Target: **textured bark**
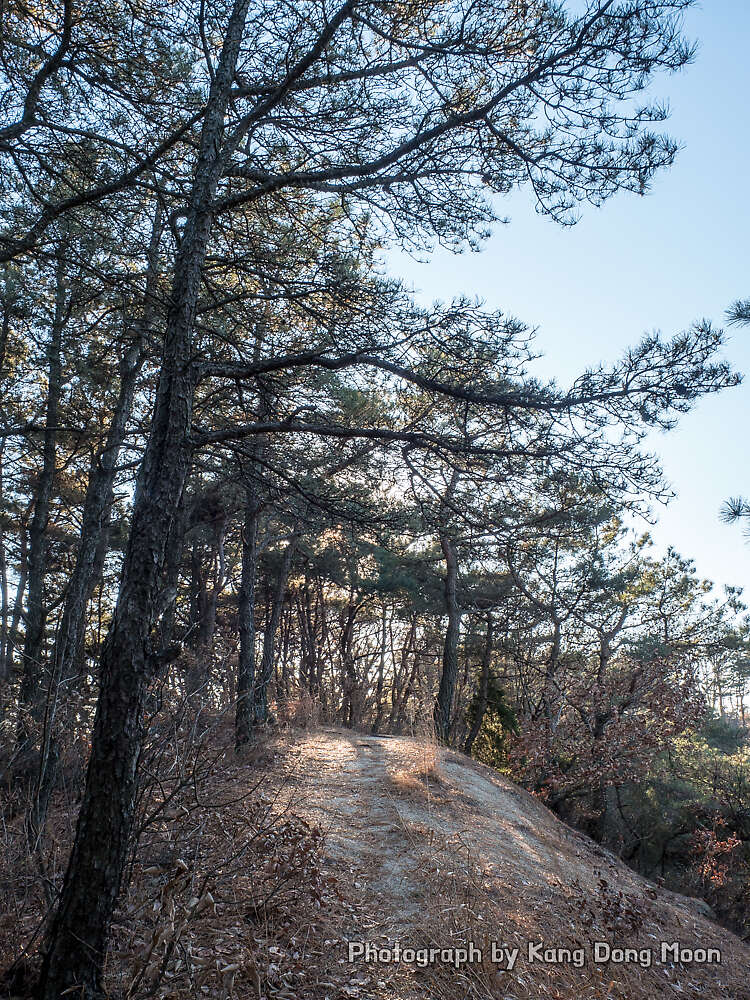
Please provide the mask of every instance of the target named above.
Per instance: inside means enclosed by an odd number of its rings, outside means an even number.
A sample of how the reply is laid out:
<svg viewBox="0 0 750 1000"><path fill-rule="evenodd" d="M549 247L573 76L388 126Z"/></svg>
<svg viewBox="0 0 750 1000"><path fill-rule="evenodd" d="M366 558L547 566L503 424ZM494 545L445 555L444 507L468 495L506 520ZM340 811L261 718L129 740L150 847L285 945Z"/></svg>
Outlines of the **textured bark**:
<svg viewBox="0 0 750 1000"><path fill-rule="evenodd" d="M246 489L242 549L241 580L238 601L240 646L237 682L237 699L235 721L235 744L237 748L249 743L253 725L253 693L255 682L255 657L256 635L255 617L258 552L257 546L258 520L261 507L255 482L251 479Z"/></svg>
<svg viewBox="0 0 750 1000"><path fill-rule="evenodd" d="M398 675L398 680L394 675L394 684L392 694L392 703L388 726L390 732L398 732L402 731L405 719L406 709L418 671L419 657L415 648L417 624L417 615L412 615L409 632L401 652L401 665ZM407 666L410 653L412 657L411 669Z"/></svg>
<svg viewBox="0 0 750 1000"><path fill-rule="evenodd" d="M302 532L296 528L285 549L274 590L271 595L264 628L263 648L259 672L255 684L253 700L253 711L255 724L262 724L268 720L268 685L272 676L275 659L275 640L284 600L290 568Z"/></svg>
<svg viewBox="0 0 750 1000"><path fill-rule="evenodd" d="M92 465L84 504L80 538L73 571L67 589L52 660L49 691L38 774L32 810L44 816L54 774L47 774L51 767L54 772L54 728L59 686L66 683L80 671L85 661L85 629L88 605L102 572L108 548L110 521L117 464L132 410L137 381L144 359L144 340L150 325L156 276L156 256L161 230L160 213L153 226L142 314L120 364L120 380L117 399L103 449Z"/></svg>
<svg viewBox="0 0 750 1000"><path fill-rule="evenodd" d="M355 721L355 694L357 683L356 667L352 647L355 620L359 606L351 601L342 620L342 624L340 644L342 665L342 680L343 696L341 713L343 724L348 728L353 728Z"/></svg>
<svg viewBox="0 0 750 1000"><path fill-rule="evenodd" d="M204 546L194 542L191 559L192 633L190 645L195 654L186 681L187 693L200 699L200 692L204 692L209 682L218 599L224 585L224 536L227 521L223 519L214 525L214 537L210 547L208 560L204 560Z"/></svg>
<svg viewBox="0 0 750 1000"><path fill-rule="evenodd" d="M98 558L103 538L107 537L113 496L113 487L117 458L124 438L127 421L131 410L137 371L140 367L140 359L135 364L132 358L123 362L123 374L118 398L104 449L92 466L83 509L81 533L75 564L67 589L60 626L55 645L53 681L60 682L70 678L74 673L86 620L86 609L97 580L96 568L104 561Z"/></svg>
<svg viewBox="0 0 750 1000"><path fill-rule="evenodd" d="M152 232L141 315L120 364L120 380L118 394L104 447L93 466L89 477L82 518L81 534L74 568L68 586L59 630L55 645L54 674L58 682L67 680L73 673L83 638L87 606L94 589L106 555L115 476L119 457L132 410L137 381L144 359L144 340L151 325L158 267L158 245L162 230L161 215L157 212Z"/></svg>
<svg viewBox="0 0 750 1000"><path fill-rule="evenodd" d="M174 519L170 527L162 586L159 596L156 615L158 619L158 644L163 650L172 644L175 625L177 592L182 559L185 535L187 528L189 513L184 492Z"/></svg>
<svg viewBox="0 0 750 1000"><path fill-rule="evenodd" d="M488 703L488 696L490 668L493 644L493 624L492 617L488 615L487 624L487 629L480 673L477 706L472 723L464 744L464 753L471 756L473 745L480 731Z"/></svg>
<svg viewBox="0 0 750 1000"><path fill-rule="evenodd" d="M457 598L457 585L458 563L455 545L452 539L443 533L440 540L446 566L444 589L445 607L448 619L444 644L441 676L438 694L435 705L434 718L437 737L446 744L450 740L452 707L459 667L458 658L458 646L460 631L461 614Z"/></svg>
<svg viewBox="0 0 750 1000"><path fill-rule="evenodd" d="M8 672L12 669L13 659L17 644L25 594L28 577L28 520L31 514L33 500L22 517L19 529L19 556L18 577L12 615L7 638L5 656Z"/></svg>
<svg viewBox="0 0 750 1000"><path fill-rule="evenodd" d="M25 742L31 736L22 709L35 711L37 704L42 674L42 662L46 616L44 601L44 587L47 559L47 532L54 481L57 432L62 381L62 340L68 301L63 263L59 260L56 270L55 304L49 344L47 349L48 385L41 469L36 486L34 501L34 511L29 528L28 580L29 578L24 642L22 654L23 673L20 694L21 715L19 719L18 736L19 742Z"/></svg>
<svg viewBox="0 0 750 1000"><path fill-rule="evenodd" d="M5 533L1 531L0 536L0 717L2 717L4 689L10 673L10 663L7 656L8 644L10 611ZM0 508L5 509L4 484L4 455L5 441L0 446Z"/></svg>
<svg viewBox="0 0 750 1000"><path fill-rule="evenodd" d="M375 716L372 727L372 733L375 735L379 733L382 722L384 709L383 700L385 665L387 621L387 609L384 601L381 611L381 635L376 694L376 703Z"/></svg>
<svg viewBox="0 0 750 1000"><path fill-rule="evenodd" d="M75 840L56 913L50 929L37 994L40 1000L56 1000L68 990L85 1000L102 996L102 972L114 909L120 890L134 818L138 761L143 738L143 710L149 683L160 666L160 656L150 648L149 636L158 599L167 540L183 491L191 459L190 433L194 387L190 365L192 337L198 294L212 220L211 207L220 174L224 119L246 17L248 0L236 0L207 102L188 213L175 266L155 408L134 505L130 537L124 561L118 599L102 655L100 688L85 791L79 814Z"/></svg>

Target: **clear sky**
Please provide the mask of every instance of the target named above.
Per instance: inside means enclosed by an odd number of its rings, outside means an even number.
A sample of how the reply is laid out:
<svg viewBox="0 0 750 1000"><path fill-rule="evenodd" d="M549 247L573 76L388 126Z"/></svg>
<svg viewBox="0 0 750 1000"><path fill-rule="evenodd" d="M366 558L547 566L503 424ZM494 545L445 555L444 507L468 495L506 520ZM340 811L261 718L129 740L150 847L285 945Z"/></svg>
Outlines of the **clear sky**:
<svg viewBox="0 0 750 1000"><path fill-rule="evenodd" d="M700 43L696 62L678 75L658 78L652 89L653 96L668 99L672 114L665 128L684 146L673 169L660 175L646 198L622 194L598 210L585 206L579 224L567 229L535 214L528 193L518 193L501 206L511 223L498 228L479 254L437 252L424 264L402 254L389 255L389 268L410 283L424 300L445 299L462 293L481 297L489 307L502 309L539 329L536 346L544 354L534 371L565 384L588 366L614 360L646 332L677 333L702 317L722 326L726 309L734 299L750 297L748 238L750 234L750 3L745 0L708 0L687 14L687 34ZM660 516L652 534L660 548L670 543L695 562L698 573L718 583L743 586L750 601L750 547L740 525L722 525L717 514L726 497L750 492L750 327L730 330L726 356L747 378L741 386L701 401L673 432L652 435L649 447L660 456L665 475L679 496Z"/></svg>

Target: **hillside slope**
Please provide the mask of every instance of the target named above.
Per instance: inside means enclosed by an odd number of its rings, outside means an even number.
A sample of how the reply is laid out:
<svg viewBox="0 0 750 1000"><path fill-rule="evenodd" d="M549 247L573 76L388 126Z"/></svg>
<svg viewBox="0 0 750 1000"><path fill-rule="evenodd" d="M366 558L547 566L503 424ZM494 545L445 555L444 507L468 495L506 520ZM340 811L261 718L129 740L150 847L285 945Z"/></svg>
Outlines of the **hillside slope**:
<svg viewBox="0 0 750 1000"><path fill-rule="evenodd" d="M684 1000L750 1000L750 948L701 914L700 903L656 888L585 837L561 824L542 804L493 771L456 754L416 740L363 735L342 730L287 730L264 737L237 755L228 718L205 723L191 723L187 738L168 731L143 769L150 776L140 814L145 818L127 893L118 909L105 976L111 1000L351 1000L647 1000L672 996ZM49 885L60 885L74 830L75 805L62 789L51 809L42 855L29 856L21 812L4 826L0 868L0 971L0 997L31 997L39 959L40 921L50 905ZM712 964L682 963L661 951L663 943L720 952ZM595 942L630 950L629 962L596 961Z"/></svg>
<svg viewBox="0 0 750 1000"><path fill-rule="evenodd" d="M476 996L517 997L708 998L749 999L750 948L702 915L699 903L656 888L585 837L565 826L538 801L493 771L454 753L423 747L411 740L365 736L329 729L280 746L276 765L294 785L288 792L294 811L323 826L328 865L345 869L344 881L366 905L366 917L341 929L340 938L406 946L461 947L473 939L483 957L457 969L439 958L423 972L412 962L353 962L355 997L377 996L387 984L391 995L462 997L472 990ZM689 949L719 949L722 958L707 964L674 962L671 948L663 955L661 942ZM629 962L614 963L603 945L596 956L595 941L638 951ZM512 972L505 952L490 949L493 942L519 949ZM545 955L538 946L571 949L571 954ZM349 959L346 949L339 943L342 959Z"/></svg>

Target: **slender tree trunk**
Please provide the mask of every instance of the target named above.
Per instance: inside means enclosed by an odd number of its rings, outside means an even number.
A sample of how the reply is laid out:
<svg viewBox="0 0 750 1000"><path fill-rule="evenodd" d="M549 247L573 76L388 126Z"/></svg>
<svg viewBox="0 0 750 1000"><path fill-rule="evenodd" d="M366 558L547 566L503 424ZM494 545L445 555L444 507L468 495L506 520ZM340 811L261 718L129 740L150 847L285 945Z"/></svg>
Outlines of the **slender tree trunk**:
<svg viewBox="0 0 750 1000"><path fill-rule="evenodd" d="M358 606L351 600L343 622L340 642L342 665L342 687L343 691L342 706L342 722L348 728L353 728L355 715L354 700L357 683L356 667L352 650L354 627Z"/></svg>
<svg viewBox="0 0 750 1000"><path fill-rule="evenodd" d="M20 525L18 577L11 621L8 633L5 656L9 672L12 668L14 656L17 647L19 635L19 628L21 620L28 576L28 521L33 503L33 500L22 517Z"/></svg>
<svg viewBox="0 0 750 1000"><path fill-rule="evenodd" d="M207 561L203 559L203 546L195 542L192 553L193 633L191 645L194 656L186 681L187 693L200 701L200 692L205 692L210 677L218 598L224 584L224 537L226 521L214 525L215 532ZM209 575L212 579L209 588Z"/></svg>
<svg viewBox="0 0 750 1000"><path fill-rule="evenodd" d="M556 722L553 713L554 682L559 662L561 649L562 623L557 616L553 614L553 636L545 671L542 694L542 709L547 729L552 732L556 727Z"/></svg>
<svg viewBox="0 0 750 1000"><path fill-rule="evenodd" d="M57 264L54 314L47 352L48 370L48 387L42 465L35 492L34 511L29 529L28 574L29 578L25 634L22 654L23 662L18 733L19 742L26 742L30 736L28 721L24 716L24 710L36 711L42 674L42 660L46 619L44 596L48 544L47 533L55 474L56 443L58 434L59 406L62 383L62 335L66 320L67 300L64 265L61 254Z"/></svg>
<svg viewBox="0 0 750 1000"><path fill-rule="evenodd" d="M71 676L83 636L87 606L98 580L97 565L102 566L106 553L116 471L133 405L138 377L144 360L144 340L151 325L158 270L158 247L162 229L161 212L157 211L152 231L141 316L137 322L131 342L126 347L120 365L120 381L118 395L103 449L91 469L83 511L81 534L74 568L68 587L55 649L54 666L56 679L63 682Z"/></svg>
<svg viewBox="0 0 750 1000"><path fill-rule="evenodd" d="M241 581L238 600L240 647L237 682L237 698L235 722L235 744L238 749L250 741L253 723L253 694L255 683L255 662L256 628L255 619L258 554L257 547L258 523L261 505L255 480L251 477L246 488L242 556Z"/></svg>
<svg viewBox="0 0 750 1000"><path fill-rule="evenodd" d="M101 650L102 640L102 596L101 589L106 559L110 545L111 512L114 495L112 492L110 502L102 520L101 530L92 565L90 577L87 583L83 606L88 609L96 591L99 587L99 595L96 621L97 625L96 630L97 640L96 647L98 656ZM87 610L86 619L78 630L78 636L75 655L72 668L72 677L81 678L86 668L86 630L89 612Z"/></svg>
<svg viewBox="0 0 750 1000"><path fill-rule="evenodd" d="M159 598L156 617L160 618L158 630L158 639L160 648L167 648L173 641L176 620L177 596L185 536L189 517L189 512L185 494L183 493L176 515L170 527L170 533L167 549L162 587Z"/></svg>
<svg viewBox="0 0 750 1000"><path fill-rule="evenodd" d="M76 836L57 910L49 932L38 991L39 1000L55 1000L71 989L83 1000L102 996L102 972L114 909L119 894L134 821L138 760L143 739L143 710L148 686L163 661L150 647L149 635L159 592L166 544L188 473L191 459L190 435L194 388L191 367L191 343L199 289L212 220L211 208L220 175L224 118L234 76L249 0L235 0L217 69L212 82L205 113L192 193L175 267L157 399L134 506L131 529L113 621L102 654L100 694L95 718L86 786L78 818Z"/></svg>
<svg viewBox="0 0 750 1000"><path fill-rule="evenodd" d="M603 843L605 838L608 814L608 787L602 778L596 779L591 794L591 818L588 825L588 832L595 841ZM598 761L602 755L606 740L606 736L610 715L608 711L600 707L594 711L591 755L594 762ZM606 632L601 632L600 637L599 662L597 673L597 690L603 679L612 656L610 637Z"/></svg>
<svg viewBox="0 0 750 1000"><path fill-rule="evenodd" d="M381 631L380 649L378 665L378 674L376 692L376 707L375 716L372 728L372 734L377 735L381 728L384 709L383 700L384 681L385 665L387 621L387 608L384 600L382 608Z"/></svg>
<svg viewBox="0 0 750 1000"><path fill-rule="evenodd" d="M66 682L75 674L84 637L87 608L102 569L108 545L109 528L117 461L131 411L137 374L141 365L140 349L133 347L128 352L121 366L121 382L117 401L104 448L92 465L83 511L81 533L74 568L67 588L60 626L56 639L53 661L52 685Z"/></svg>
<svg viewBox="0 0 750 1000"><path fill-rule="evenodd" d="M4 691L10 672L10 662L7 655L8 646L10 609L9 596L5 531L0 531L0 718L2 716L4 701ZM4 481L4 460L5 440L0 445L0 506L5 510Z"/></svg>
<svg viewBox="0 0 750 1000"><path fill-rule="evenodd" d="M12 307L12 303L6 300L2 303L3 307L2 321L0 321L0 380L4 379L10 331L10 324Z"/></svg>
<svg viewBox="0 0 750 1000"><path fill-rule="evenodd" d="M471 756L473 745L481 729L488 702L489 679L493 640L493 623L492 616L488 614L486 636L482 660L477 703L471 727L465 741L464 748L464 753Z"/></svg>
<svg viewBox="0 0 750 1000"><path fill-rule="evenodd" d="M327 610L328 604L325 597L322 577L318 574L317 581L317 613L313 641L313 662L314 666L311 676L311 692L320 702L321 706L325 710L328 703L324 681L324 671L326 660L323 651L324 647L329 640L328 614ZM314 636L318 637L316 642Z"/></svg>
<svg viewBox="0 0 750 1000"><path fill-rule="evenodd" d="M714 670L715 688L718 702L720 718L724 718L725 714L724 695L723 679L721 675L721 662L717 659L714 666Z"/></svg>
<svg viewBox="0 0 750 1000"><path fill-rule="evenodd" d="M314 618L310 609L309 621L311 652L311 663L309 677L309 688L312 695L320 700L322 705L326 705L326 695L324 679L325 667L332 662L332 657L323 652L328 644L330 653L330 636L328 623L327 602L323 592L322 577L318 575L315 582L316 592Z"/></svg>
<svg viewBox="0 0 750 1000"><path fill-rule="evenodd" d="M11 672L11 658L9 654L9 620L10 614L5 534L4 530L0 534L0 590L2 605L0 612L0 719L2 719L5 709L5 688ZM10 329L11 303L6 301L2 303L3 309L0 325L0 386L4 378ZM5 509L4 470L4 457L6 441L4 438L0 446L0 509Z"/></svg>
<svg viewBox="0 0 750 1000"><path fill-rule="evenodd" d="M406 706L411 693L417 670L418 658L415 647L417 627L417 616L412 614L409 632L401 651L401 667L399 671L399 681L397 686L394 679L394 690L392 696L392 705L389 720L388 727L391 732L400 732L404 721ZM408 663L410 653L413 655L411 670L409 670Z"/></svg>
<svg viewBox="0 0 750 1000"><path fill-rule="evenodd" d="M132 410L138 376L144 359L144 339L150 324L156 277L156 257L161 231L160 212L157 216L153 227L142 312L131 343L126 346L120 365L120 381L118 395L103 450L92 464L83 510L81 534L74 567L67 589L53 655L39 768L35 789L35 809L43 821L55 774L47 774L48 765L56 760L54 727L61 686L70 681L84 664L87 609L97 583L102 573L108 547L110 521L117 464Z"/></svg>
<svg viewBox="0 0 750 1000"><path fill-rule="evenodd" d="M285 600L285 610L282 614L282 619L281 630L282 636L281 663L280 689L285 700L290 697L290 671L289 667L290 657L292 613L292 604L290 600Z"/></svg>
<svg viewBox="0 0 750 1000"><path fill-rule="evenodd" d="M457 597L457 585L458 563L455 545L450 537L444 534L440 538L446 566L444 589L445 604L448 620L444 644L440 684L434 712L434 717L437 735L440 740L447 743L450 739L452 707L459 666L458 655L461 615Z"/></svg>
<svg viewBox="0 0 750 1000"><path fill-rule="evenodd" d="M300 626L301 652L299 679L300 687L312 694L315 693L316 679L319 675L320 658L318 654L318 646L316 640L316 628L313 621L312 602L307 580L297 603Z"/></svg>
<svg viewBox="0 0 750 1000"><path fill-rule="evenodd" d="M409 701L413 692L415 684L419 676L420 660L420 653L415 648L411 669L399 705L395 728L396 732L402 732L406 723Z"/></svg>
<svg viewBox="0 0 750 1000"><path fill-rule="evenodd" d="M268 716L268 685L273 672L275 656L275 640L284 600L291 565L301 534L301 529L296 528L285 549L275 588L270 598L264 629L263 648L259 673L256 682L253 700L254 704L254 720L256 724L266 723Z"/></svg>

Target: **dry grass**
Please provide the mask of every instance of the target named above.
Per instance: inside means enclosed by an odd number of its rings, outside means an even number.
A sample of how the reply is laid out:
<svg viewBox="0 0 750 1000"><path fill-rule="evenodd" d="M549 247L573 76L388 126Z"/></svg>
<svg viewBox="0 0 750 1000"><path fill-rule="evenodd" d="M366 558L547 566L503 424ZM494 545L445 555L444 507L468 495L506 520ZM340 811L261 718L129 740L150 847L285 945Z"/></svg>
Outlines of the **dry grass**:
<svg viewBox="0 0 750 1000"><path fill-rule="evenodd" d="M387 770L392 792L400 796L406 795L429 801L434 794L438 794L442 784L441 773L442 748L438 740L433 715L431 702L424 702L417 711L411 725L411 740L401 742L397 764Z"/></svg>
<svg viewBox="0 0 750 1000"><path fill-rule="evenodd" d="M267 777L272 754L263 742L237 757L233 748L231 726L223 719L168 734L146 757L151 780L145 782L139 808L142 835L129 864L129 886L115 916L105 979L111 996L127 1000L177 997L318 998L321 982L342 975L326 941L331 939L347 907L334 873L322 866L323 838L320 828L295 813L283 799L283 786ZM36 858L28 853L21 811L3 827L5 852L0 860L0 888L3 900L0 923L0 970L8 970L0 995L27 996L33 984L49 908ZM60 790L50 810L41 856L50 889L59 889L74 830L75 804Z"/></svg>
<svg viewBox="0 0 750 1000"><path fill-rule="evenodd" d="M407 769L400 769L387 775L391 793L399 798L408 797L415 800L430 803L440 799L446 800L445 786L437 769L432 767L428 770L414 772Z"/></svg>
<svg viewBox="0 0 750 1000"><path fill-rule="evenodd" d="M462 969L437 964L424 971L390 966L363 966L375 977L388 973L395 995L420 997L564 1000L649 1000L669 996L692 1000L750 1000L746 972L750 951L735 937L702 917L689 903L659 892L589 840L562 826L545 807L501 777L450 752L443 752L433 774L421 744L399 739L377 740L338 730L311 736L295 746L308 815L325 818L329 849L350 871L371 926L364 939L440 948L465 947L470 940L484 947L484 963ZM722 967L688 967L595 965L591 959L592 942L599 940L633 948L655 948L661 939L721 948L725 956ZM570 964L530 964L524 959L529 941L587 950L587 963L581 970ZM486 949L491 941L503 942L522 951L512 974L492 963Z"/></svg>
<svg viewBox="0 0 750 1000"><path fill-rule="evenodd" d="M663 897L590 842L560 825L542 805L489 771L441 749L432 740L379 739L342 731L292 730L267 737L240 756L233 754L230 723L219 719L211 726L167 734L149 757L160 781L149 784L140 811L148 820L133 860L131 886L118 912L106 976L113 998L143 1000L149 997L308 1000L413 1000L435 996L440 1000L650 1000L666 996L689 1000L748 1000L747 963L750 952L738 940L687 907ZM531 965L521 956L513 972L501 971L488 957L492 940L525 950L529 940L574 948L601 939L644 948L663 938L721 946L726 962L719 968L673 969L605 966ZM10 917L0 921L0 955L4 963L31 939L47 904L37 870L24 854L19 816L4 826L6 854L0 861L0 880ZM348 964L347 940L392 941L416 945L445 948L473 942L485 952L483 962L457 969L439 962L423 971L405 966ZM51 883L58 886L73 828L74 804L60 793L49 815L44 857Z"/></svg>
<svg viewBox="0 0 750 1000"><path fill-rule="evenodd" d="M664 997L748 1000L747 964L750 953L735 936L693 914L655 905L656 890L645 896L636 876L621 878L626 869L599 868L593 851L581 865L588 877L578 880L576 868L561 866L566 878L553 875L549 880L529 879L527 869L498 874L497 866L484 864L484 840L467 838L466 831L474 829L478 817L465 808L461 833L447 837L436 831L436 820L456 815L461 798L445 773L436 788L422 798L429 801L432 822L407 822L404 829L417 865L414 880L422 889L411 927L411 941L424 948L466 948L472 941L482 953L482 960L458 968L438 962L429 968L429 995L444 1000L527 1000L660 1000ZM593 961L593 942L600 941L657 955L662 940L721 949L723 965L668 968L654 961L649 969L633 962L627 965L597 964ZM530 941L570 950L584 949L585 965L578 969L571 961L555 964L529 963L527 951ZM490 958L492 941L520 951L512 973ZM412 779L393 782L415 802L414 786L429 784Z"/></svg>
<svg viewBox="0 0 750 1000"><path fill-rule="evenodd" d="M429 802L434 798L440 796L445 787L441 774L441 750L435 739L427 737L411 744L408 751L399 755L398 764L386 772L392 793L398 796L407 796Z"/></svg>
<svg viewBox="0 0 750 1000"><path fill-rule="evenodd" d="M298 696L279 701L276 707L278 723L283 727L294 729L316 730L320 726L325 714L323 706L318 699L306 691L302 691Z"/></svg>

